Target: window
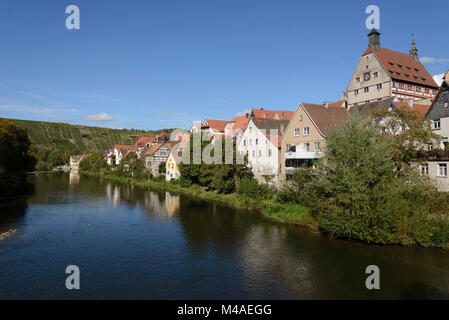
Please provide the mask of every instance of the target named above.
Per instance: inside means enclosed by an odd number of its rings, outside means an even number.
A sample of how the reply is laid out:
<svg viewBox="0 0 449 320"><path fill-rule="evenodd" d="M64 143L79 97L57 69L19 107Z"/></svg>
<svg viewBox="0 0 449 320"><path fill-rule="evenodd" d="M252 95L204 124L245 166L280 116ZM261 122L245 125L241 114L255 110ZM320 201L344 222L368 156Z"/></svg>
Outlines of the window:
<svg viewBox="0 0 449 320"><path fill-rule="evenodd" d="M248 128L250 129L250 133L252 133L252 127Z"/></svg>
<svg viewBox="0 0 449 320"><path fill-rule="evenodd" d="M286 144L286 152L290 152L291 145L290 144Z"/></svg>
<svg viewBox="0 0 449 320"><path fill-rule="evenodd" d="M320 142L315 142L315 151L320 151Z"/></svg>
<svg viewBox="0 0 449 320"><path fill-rule="evenodd" d="M438 164L438 176L441 177L447 177L447 164Z"/></svg>
<svg viewBox="0 0 449 320"><path fill-rule="evenodd" d="M355 91L354 89L354 94L357 95L358 95L359 91L357 88Z"/></svg>
<svg viewBox="0 0 449 320"><path fill-rule="evenodd" d="M259 157L261 157L261 150L259 150Z"/></svg>
<svg viewBox="0 0 449 320"><path fill-rule="evenodd" d="M447 102L444 103L444 108L447 109L449 108L449 103Z"/></svg>
<svg viewBox="0 0 449 320"><path fill-rule="evenodd" d="M255 144L258 145L258 139L255 139Z"/></svg>
<svg viewBox="0 0 449 320"><path fill-rule="evenodd" d="M378 72L374 72L373 76L375 77L373 78L377 78L378 76Z"/></svg>
<svg viewBox="0 0 449 320"><path fill-rule="evenodd" d="M382 84L377 84L377 90L381 90L382 88Z"/></svg>
<svg viewBox="0 0 449 320"><path fill-rule="evenodd" d="M429 175L429 169L428 164L423 164L421 167L421 174L424 175Z"/></svg>
<svg viewBox="0 0 449 320"><path fill-rule="evenodd" d="M356 82L360 82L360 77L357 77L356 80Z"/></svg>
<svg viewBox="0 0 449 320"><path fill-rule="evenodd" d="M271 157L272 155L272 151L270 148L268 151L268 156Z"/></svg>
<svg viewBox="0 0 449 320"><path fill-rule="evenodd" d="M400 83L399 86L400 89L404 89L404 84Z"/></svg>
<svg viewBox="0 0 449 320"><path fill-rule="evenodd" d="M303 119L303 115L301 113L300 117L300 121L304 120Z"/></svg>
<svg viewBox="0 0 449 320"><path fill-rule="evenodd" d="M438 130L441 129L441 120L439 119L435 120L433 120L433 128L434 130Z"/></svg>
<svg viewBox="0 0 449 320"><path fill-rule="evenodd" d="M244 146L246 146L246 140L244 140L243 143Z"/></svg>
<svg viewBox="0 0 449 320"><path fill-rule="evenodd" d="M364 90L365 93L369 92L369 87L365 87Z"/></svg>
<svg viewBox="0 0 449 320"><path fill-rule="evenodd" d="M252 153L252 157L255 157L255 151L253 149Z"/></svg>
<svg viewBox="0 0 449 320"><path fill-rule="evenodd" d="M249 144L251 147L252 143L252 139L249 139Z"/></svg>
<svg viewBox="0 0 449 320"><path fill-rule="evenodd" d="M426 95L427 94L429 94L429 89L427 87L425 90Z"/></svg>
<svg viewBox="0 0 449 320"><path fill-rule="evenodd" d="M409 90L413 90L413 86L411 85L407 85L407 89Z"/></svg>
<svg viewBox="0 0 449 320"><path fill-rule="evenodd" d="M308 136L309 134L309 127L305 127L303 130L303 134L304 136Z"/></svg>
<svg viewBox="0 0 449 320"><path fill-rule="evenodd" d="M304 144L305 150L306 152L310 152L310 143L306 143Z"/></svg>
<svg viewBox="0 0 449 320"><path fill-rule="evenodd" d="M299 128L295 128L294 131L294 136L299 136L300 135L299 132L300 129Z"/></svg>
<svg viewBox="0 0 449 320"><path fill-rule="evenodd" d="M416 87L416 92L421 92L421 87Z"/></svg>

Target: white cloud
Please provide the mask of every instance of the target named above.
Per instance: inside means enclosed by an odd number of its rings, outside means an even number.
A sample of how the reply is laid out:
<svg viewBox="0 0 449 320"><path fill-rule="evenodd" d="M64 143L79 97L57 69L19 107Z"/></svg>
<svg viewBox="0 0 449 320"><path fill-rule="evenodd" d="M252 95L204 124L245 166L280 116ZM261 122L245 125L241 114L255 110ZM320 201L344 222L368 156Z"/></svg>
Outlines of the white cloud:
<svg viewBox="0 0 449 320"><path fill-rule="evenodd" d="M434 81L436 82L438 86L442 86L441 85L443 81L443 79L445 75L444 73L440 73L442 74L437 74L433 76Z"/></svg>
<svg viewBox="0 0 449 320"><path fill-rule="evenodd" d="M420 62L423 63L442 63L449 62L449 58L442 58L426 57L422 57L421 59L420 57Z"/></svg>
<svg viewBox="0 0 449 320"><path fill-rule="evenodd" d="M237 113L235 116L237 117L241 116L246 115L246 114L251 112L251 110L246 109L242 111Z"/></svg>
<svg viewBox="0 0 449 320"><path fill-rule="evenodd" d="M114 118L106 113L99 113L101 114L92 115L84 117L83 120L88 121L102 122L106 122L113 121L114 119Z"/></svg>

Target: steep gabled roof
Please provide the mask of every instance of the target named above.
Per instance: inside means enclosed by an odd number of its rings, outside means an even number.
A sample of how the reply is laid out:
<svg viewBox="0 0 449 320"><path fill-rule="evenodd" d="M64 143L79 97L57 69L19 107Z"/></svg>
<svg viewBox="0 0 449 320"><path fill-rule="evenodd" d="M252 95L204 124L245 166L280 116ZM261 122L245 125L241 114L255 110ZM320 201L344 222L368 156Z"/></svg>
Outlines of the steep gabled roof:
<svg viewBox="0 0 449 320"><path fill-rule="evenodd" d="M156 137L152 136L142 136L136 141L135 146L139 147L144 146L148 143L150 143L151 144L156 142Z"/></svg>
<svg viewBox="0 0 449 320"><path fill-rule="evenodd" d="M116 145L115 144L114 149L117 149L120 153L125 154L129 151L129 150L134 152L135 151L137 150L137 146L133 145Z"/></svg>
<svg viewBox="0 0 449 320"><path fill-rule="evenodd" d="M145 151L144 155L152 155L164 145L171 151L172 147L171 143L167 143L169 142L165 143L158 143L152 146L146 151Z"/></svg>
<svg viewBox="0 0 449 320"><path fill-rule="evenodd" d="M245 130L250 118L245 115L241 115L243 116L236 117L230 121L228 122L234 122L234 126L232 128L233 131L240 130Z"/></svg>
<svg viewBox="0 0 449 320"><path fill-rule="evenodd" d="M367 50L361 55L364 56L370 53L374 53L392 79L419 84L425 86L431 87L436 89L438 86L423 65L418 62L410 55L381 47L377 51L370 45Z"/></svg>
<svg viewBox="0 0 449 320"><path fill-rule="evenodd" d="M294 111L276 110L255 109L251 109L251 116L256 118L260 118L275 119L276 114L279 118L279 120L291 120L294 114Z"/></svg>
<svg viewBox="0 0 449 320"><path fill-rule="evenodd" d="M347 111L344 107L340 107L330 106L326 107L323 105L312 104L306 103L300 103L308 115L319 131L321 135L326 136L334 125L338 126L343 125L347 120L349 115Z"/></svg>
<svg viewBox="0 0 449 320"><path fill-rule="evenodd" d="M432 117L435 113L435 112L439 113L435 110L434 109L435 105L440 105L440 100L444 98L445 95L447 100L448 98L449 100L448 92L449 94L449 71L447 71L444 78L442 83L426 115L427 116L428 115ZM435 118L432 119L435 120Z"/></svg>
<svg viewBox="0 0 449 320"><path fill-rule="evenodd" d="M216 131L223 132L224 132L224 128L227 122L228 121L222 120L213 120L207 119L204 121L208 123L207 124L203 124L202 127L208 127Z"/></svg>

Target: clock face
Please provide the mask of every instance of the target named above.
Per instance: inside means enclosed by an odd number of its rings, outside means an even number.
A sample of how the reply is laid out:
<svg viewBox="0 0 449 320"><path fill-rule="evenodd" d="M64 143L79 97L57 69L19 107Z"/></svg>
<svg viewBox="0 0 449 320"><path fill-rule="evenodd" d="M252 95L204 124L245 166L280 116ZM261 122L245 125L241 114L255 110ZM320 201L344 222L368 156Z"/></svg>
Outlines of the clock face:
<svg viewBox="0 0 449 320"><path fill-rule="evenodd" d="M370 74L368 73L367 72L364 76L364 80L366 81L370 80Z"/></svg>

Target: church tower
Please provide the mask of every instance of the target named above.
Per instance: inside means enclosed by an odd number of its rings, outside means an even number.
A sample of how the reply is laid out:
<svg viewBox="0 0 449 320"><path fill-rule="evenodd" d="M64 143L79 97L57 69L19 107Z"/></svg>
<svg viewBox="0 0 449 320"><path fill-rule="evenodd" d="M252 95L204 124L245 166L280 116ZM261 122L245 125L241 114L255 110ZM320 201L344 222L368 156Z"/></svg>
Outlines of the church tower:
<svg viewBox="0 0 449 320"><path fill-rule="evenodd" d="M420 63L418 55L418 50L415 45L414 34L412 34L411 50L410 48L409 53L412 56L416 62Z"/></svg>
<svg viewBox="0 0 449 320"><path fill-rule="evenodd" d="M369 42L369 46L372 46L375 50L379 50L380 46L380 34L374 27L368 35Z"/></svg>

